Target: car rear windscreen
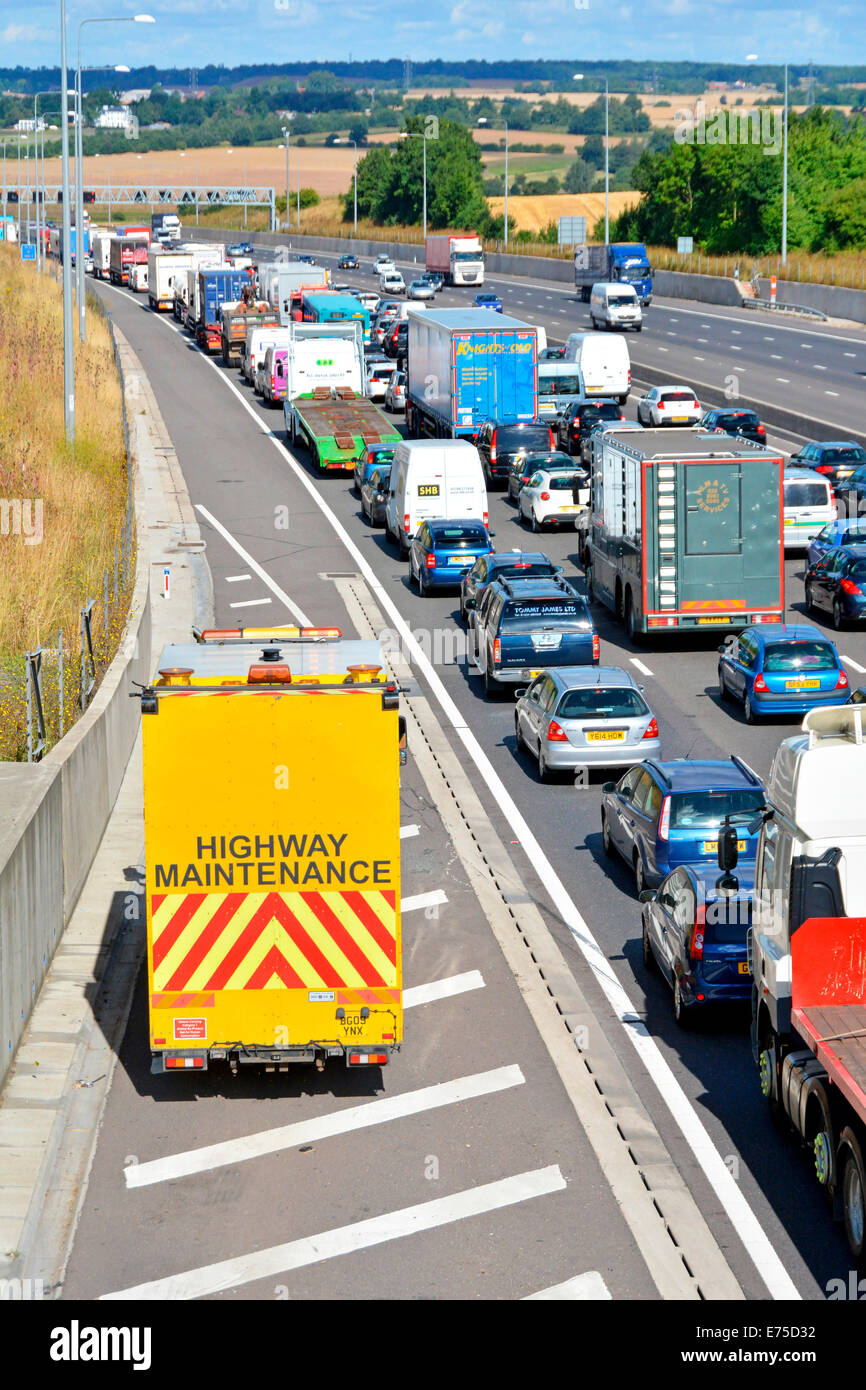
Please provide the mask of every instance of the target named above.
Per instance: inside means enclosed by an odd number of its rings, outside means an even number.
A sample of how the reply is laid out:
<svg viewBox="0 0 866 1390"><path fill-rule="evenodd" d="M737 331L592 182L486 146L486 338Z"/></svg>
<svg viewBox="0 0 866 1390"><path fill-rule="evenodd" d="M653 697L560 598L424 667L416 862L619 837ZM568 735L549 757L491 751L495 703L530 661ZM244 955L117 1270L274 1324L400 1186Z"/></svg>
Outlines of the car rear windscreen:
<svg viewBox="0 0 866 1390"><path fill-rule="evenodd" d="M586 482L586 476L582 473L572 473L568 474L557 474L550 477L544 485L552 491L566 491L571 492L576 484L582 484Z"/></svg>
<svg viewBox="0 0 866 1390"><path fill-rule="evenodd" d="M749 898L732 898L707 902L704 934L705 942L715 942L719 944L745 944L745 937L752 920L752 904Z"/></svg>
<svg viewBox="0 0 866 1390"><path fill-rule="evenodd" d="M780 643L771 643L766 646L764 654L763 669L765 673L769 673L836 670L838 666L838 660L834 648L824 642L803 640Z"/></svg>
<svg viewBox="0 0 866 1390"><path fill-rule="evenodd" d="M570 719L589 719L594 720L635 718L647 714L649 709L637 690L629 688L606 689L602 687L591 687L568 691L562 698L556 711L556 717Z"/></svg>
<svg viewBox="0 0 866 1390"><path fill-rule="evenodd" d="M448 547L455 545L482 545L487 544L487 535L483 527L456 523L445 528L437 529L433 535L434 546Z"/></svg>
<svg viewBox="0 0 866 1390"><path fill-rule="evenodd" d="M537 630L589 630L591 626L588 610L579 600L558 600L512 601L506 605L500 630L506 630L510 633L527 633Z"/></svg>
<svg viewBox="0 0 866 1390"><path fill-rule="evenodd" d="M827 484L805 481L790 481L784 483L784 507L817 507L830 505L829 488Z"/></svg>
<svg viewBox="0 0 866 1390"><path fill-rule="evenodd" d="M580 391L579 378L575 375L554 375L548 376L539 369L538 382L538 392L540 397L549 397L559 395L577 395Z"/></svg>
<svg viewBox="0 0 866 1390"><path fill-rule="evenodd" d="M717 417L718 423L726 427L737 428L745 427L749 428L756 427L759 423L758 417L755 412L747 411L739 411L733 413L720 415Z"/></svg>
<svg viewBox="0 0 866 1390"><path fill-rule="evenodd" d="M681 391L673 392L668 392L661 393L660 401L664 403L671 402L693 402L695 399L694 393Z"/></svg>
<svg viewBox="0 0 866 1390"><path fill-rule="evenodd" d="M550 448L550 432L547 426L529 426L522 426L498 427L496 431L496 443L498 451L505 452L523 450L542 450Z"/></svg>
<svg viewBox="0 0 866 1390"><path fill-rule="evenodd" d="M866 451L859 447L828 449L822 450L821 462L837 463L846 462L866 462Z"/></svg>
<svg viewBox="0 0 866 1390"><path fill-rule="evenodd" d="M584 421L589 425L598 420L619 420L623 417L620 408L614 403L598 403L582 407L580 412Z"/></svg>
<svg viewBox="0 0 866 1390"><path fill-rule="evenodd" d="M554 571L552 562L539 561L535 562L526 561L524 562L517 561L503 566L497 566L495 570L496 577L515 578L523 578L546 577L552 575Z"/></svg>
<svg viewBox="0 0 866 1390"><path fill-rule="evenodd" d="M763 804L763 793L759 790L732 790L686 792L673 794L671 798L671 826L679 830L702 829L718 829L726 815L756 812Z"/></svg>

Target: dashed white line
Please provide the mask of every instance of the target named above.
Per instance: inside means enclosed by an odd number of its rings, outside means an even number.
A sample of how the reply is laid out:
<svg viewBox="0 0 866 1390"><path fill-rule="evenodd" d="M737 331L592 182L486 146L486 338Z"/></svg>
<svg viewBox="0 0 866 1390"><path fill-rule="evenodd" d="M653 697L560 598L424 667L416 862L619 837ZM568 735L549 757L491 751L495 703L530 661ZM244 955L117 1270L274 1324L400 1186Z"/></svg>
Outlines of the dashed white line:
<svg viewBox="0 0 866 1390"><path fill-rule="evenodd" d="M698 343L706 345L709 341L709 340L702 338L697 338L696 340Z"/></svg>
<svg viewBox="0 0 866 1390"><path fill-rule="evenodd" d="M799 346L807 350L812 350L814 345L808 343L804 343L800 342Z"/></svg>
<svg viewBox="0 0 866 1390"><path fill-rule="evenodd" d="M790 384L790 379L783 378L781 377L777 377L776 380L781 383L786 384Z"/></svg>
<svg viewBox="0 0 866 1390"><path fill-rule="evenodd" d="M632 664L643 674L650 677L654 674L640 659L632 657L634 658L630 658L630 663Z"/></svg>
<svg viewBox="0 0 866 1390"><path fill-rule="evenodd" d="M436 890L427 893L403 898L401 902L401 909L403 913L424 908L432 907L447 903L447 895L441 890Z"/></svg>
<svg viewBox="0 0 866 1390"><path fill-rule="evenodd" d="M852 352L846 352L843 354L847 357L852 358L856 356L856 354Z"/></svg>
<svg viewBox="0 0 866 1390"><path fill-rule="evenodd" d="M705 357L698 355L694 355L694 360L702 362L706 360Z"/></svg>
<svg viewBox="0 0 866 1390"><path fill-rule="evenodd" d="M243 574L229 576L225 576L225 582L232 583L246 581L251 579L251 575L247 573Z"/></svg>
<svg viewBox="0 0 866 1390"><path fill-rule="evenodd" d="M416 824L410 824L401 827L399 834L401 839L411 838L420 834L420 827Z"/></svg>
<svg viewBox="0 0 866 1390"><path fill-rule="evenodd" d="M659 345L657 350L660 352L668 352L668 349L666 347Z"/></svg>
<svg viewBox="0 0 866 1390"><path fill-rule="evenodd" d="M782 354L770 354L771 360L782 360Z"/></svg>
<svg viewBox="0 0 866 1390"><path fill-rule="evenodd" d="M813 364L813 369L818 370L826 370L826 367L820 364Z"/></svg>
<svg viewBox="0 0 866 1390"><path fill-rule="evenodd" d="M595 1270L587 1272L554 1286L527 1296L523 1301L543 1300L548 1301L611 1300L612 1296L601 1274Z"/></svg>
<svg viewBox="0 0 866 1390"><path fill-rule="evenodd" d="M258 606L270 605L273 600L269 597L245 601L233 602L228 606L232 609L248 608Z"/></svg>
<svg viewBox="0 0 866 1390"><path fill-rule="evenodd" d="M374 1126L522 1085L526 1081L518 1065L511 1065L350 1107L304 1121L300 1121L142 1163L127 1165L124 1169L127 1189L134 1189L201 1173Z"/></svg>
<svg viewBox="0 0 866 1390"><path fill-rule="evenodd" d="M829 390L825 390L824 394L834 397L838 397L839 393L835 391Z"/></svg>
<svg viewBox="0 0 866 1390"><path fill-rule="evenodd" d="M741 330L737 329L732 329L731 331L732 335L735 335L740 336L741 334Z"/></svg>
<svg viewBox="0 0 866 1390"><path fill-rule="evenodd" d="M847 664L851 666L860 673L866 673L866 667L861 665L849 656L843 654L841 659Z"/></svg>
<svg viewBox="0 0 866 1390"><path fill-rule="evenodd" d="M764 335L764 341L775 341L775 336L773 335Z"/></svg>
<svg viewBox="0 0 866 1390"><path fill-rule="evenodd" d="M212 514L201 504L195 504L195 507L214 529L227 541L273 593L287 608L302 626L313 626L312 622L267 573ZM240 399L245 400L240 392L236 392ZM210 364L218 371L214 362ZM209 358L205 357L205 361L211 362Z"/></svg>
<svg viewBox="0 0 866 1390"><path fill-rule="evenodd" d="M485 987L484 979L479 971L474 970L419 986L412 987L403 991L403 1010L451 997Z"/></svg>
<svg viewBox="0 0 866 1390"><path fill-rule="evenodd" d="M565 1189L566 1183L558 1164L520 1174L329 1231L101 1296L104 1301L197 1299L329 1259L482 1214Z"/></svg>
<svg viewBox="0 0 866 1390"><path fill-rule="evenodd" d="M738 345L730 345L729 350L734 351L740 351L743 349Z"/></svg>

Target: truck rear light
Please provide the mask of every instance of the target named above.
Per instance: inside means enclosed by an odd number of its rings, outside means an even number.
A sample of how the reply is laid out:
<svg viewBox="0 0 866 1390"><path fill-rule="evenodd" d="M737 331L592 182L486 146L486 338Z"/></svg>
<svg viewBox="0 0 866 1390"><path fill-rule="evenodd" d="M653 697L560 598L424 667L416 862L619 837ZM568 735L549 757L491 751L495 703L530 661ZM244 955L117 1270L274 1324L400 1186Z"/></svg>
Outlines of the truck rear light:
<svg viewBox="0 0 866 1390"><path fill-rule="evenodd" d="M566 734L556 720L551 720L547 732L546 737L548 741L567 742L568 739Z"/></svg>
<svg viewBox="0 0 866 1390"><path fill-rule="evenodd" d="M840 671L839 677L836 684L835 689L840 690L847 689L849 684L847 676L844 671Z"/></svg>
<svg viewBox="0 0 866 1390"><path fill-rule="evenodd" d="M659 737L659 731L657 721L655 717L653 717L647 727L642 737L644 739L655 739Z"/></svg>
<svg viewBox="0 0 866 1390"><path fill-rule="evenodd" d="M703 956L706 913L706 908L703 903L697 906L695 923L692 930L689 948L689 958L695 961L701 960Z"/></svg>
<svg viewBox="0 0 866 1390"><path fill-rule="evenodd" d="M677 626L677 618L673 616L664 617L648 617L647 622L648 628L673 627Z"/></svg>
<svg viewBox="0 0 866 1390"><path fill-rule="evenodd" d="M768 693L769 689L762 675L760 673L755 677L753 689L759 693Z"/></svg>
<svg viewBox="0 0 866 1390"><path fill-rule="evenodd" d="M404 531L408 534L410 530L410 515L404 513L403 526Z"/></svg>
<svg viewBox="0 0 866 1390"><path fill-rule="evenodd" d="M600 639L598 633L593 633L592 638L592 653L594 661L598 661L600 656Z"/></svg>
<svg viewBox="0 0 866 1390"><path fill-rule="evenodd" d="M262 684L290 684L292 678L289 666L284 663L265 662L252 664L248 669L247 685Z"/></svg>
<svg viewBox="0 0 866 1390"><path fill-rule="evenodd" d="M501 661L501 642L499 638L495 638L493 643L492 654L492 659L494 663L499 664Z"/></svg>
<svg viewBox="0 0 866 1390"><path fill-rule="evenodd" d="M658 833L660 839L668 842L670 830L671 800L670 794L664 797L662 805Z"/></svg>
<svg viewBox="0 0 866 1390"><path fill-rule="evenodd" d="M378 1065L385 1065L388 1059L386 1053L350 1053L348 1059L349 1065L361 1065L365 1064Z"/></svg>
<svg viewBox="0 0 866 1390"><path fill-rule="evenodd" d="M164 1060L165 1068L198 1068L200 1069L204 1067L204 1056L167 1056Z"/></svg>
<svg viewBox="0 0 866 1390"><path fill-rule="evenodd" d="M489 521L489 515L487 510L484 510L482 515L483 525L487 528Z"/></svg>
<svg viewBox="0 0 866 1390"><path fill-rule="evenodd" d="M436 557L433 552L429 552L426 557L426 567L429 569L435 569L436 565Z"/></svg>
<svg viewBox="0 0 866 1390"><path fill-rule="evenodd" d="M841 591L847 595L862 595L862 591L860 587L849 578L843 578L840 584Z"/></svg>

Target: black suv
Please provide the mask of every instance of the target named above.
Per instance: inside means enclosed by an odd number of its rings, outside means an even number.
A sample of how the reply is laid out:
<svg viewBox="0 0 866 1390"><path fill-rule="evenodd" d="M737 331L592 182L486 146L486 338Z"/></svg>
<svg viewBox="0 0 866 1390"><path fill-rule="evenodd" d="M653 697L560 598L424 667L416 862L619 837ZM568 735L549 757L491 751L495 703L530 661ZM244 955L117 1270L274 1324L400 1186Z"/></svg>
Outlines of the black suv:
<svg viewBox="0 0 866 1390"><path fill-rule="evenodd" d="M557 442L556 447L574 456L582 456L584 439L588 438L591 431L600 421L617 422L625 419L622 409L614 399L599 399L590 401L573 401L558 415L556 423Z"/></svg>
<svg viewBox="0 0 866 1390"><path fill-rule="evenodd" d="M408 346L408 322L404 320L395 320L393 327L389 326L386 330L382 342L382 349L387 357L397 359L398 365L402 365L407 356Z"/></svg>
<svg viewBox="0 0 866 1390"><path fill-rule="evenodd" d="M472 629L475 665L483 677L485 693L495 696L507 686L525 685L543 670L553 666L599 665L599 638L594 628L587 600L561 574L550 578L526 579L496 578L484 591Z"/></svg>
<svg viewBox="0 0 866 1390"><path fill-rule="evenodd" d="M496 485L506 488L512 465L519 455L531 453L546 453L555 449L555 443L550 425L546 421L536 419L527 421L488 420L482 426L477 438L476 443L488 487Z"/></svg>
<svg viewBox="0 0 866 1390"><path fill-rule="evenodd" d="M727 409L712 409L705 412L699 423L699 428L729 435L742 437L756 443L766 444L766 429L760 422L758 415L752 410L725 408Z"/></svg>

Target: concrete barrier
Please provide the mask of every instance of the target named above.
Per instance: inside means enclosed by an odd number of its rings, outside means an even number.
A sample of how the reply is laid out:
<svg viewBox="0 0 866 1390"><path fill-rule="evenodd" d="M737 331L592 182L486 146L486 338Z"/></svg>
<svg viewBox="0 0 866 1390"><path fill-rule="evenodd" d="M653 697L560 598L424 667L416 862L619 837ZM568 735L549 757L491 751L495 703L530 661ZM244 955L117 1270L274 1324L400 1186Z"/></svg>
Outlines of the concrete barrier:
<svg viewBox="0 0 866 1390"><path fill-rule="evenodd" d="M112 810L140 725L140 702L129 698L133 681L147 682L151 666L151 615L149 597L149 562L145 547L138 546L129 617L118 650L86 712L67 735L37 764L0 764L0 1085L5 1077L56 948L78 898ZM144 490L136 471L134 498L137 535L144 533Z"/></svg>
<svg viewBox="0 0 866 1390"><path fill-rule="evenodd" d="M777 279L777 302L799 305L820 310L832 318L848 320L866 324L866 291L809 282L799 282ZM770 298L770 280L762 277L759 281L759 295L764 298Z"/></svg>
<svg viewBox="0 0 866 1390"><path fill-rule="evenodd" d="M738 308L741 304L741 297L734 281L723 277L661 270L655 270L654 275L654 293L662 297L675 298Z"/></svg>

